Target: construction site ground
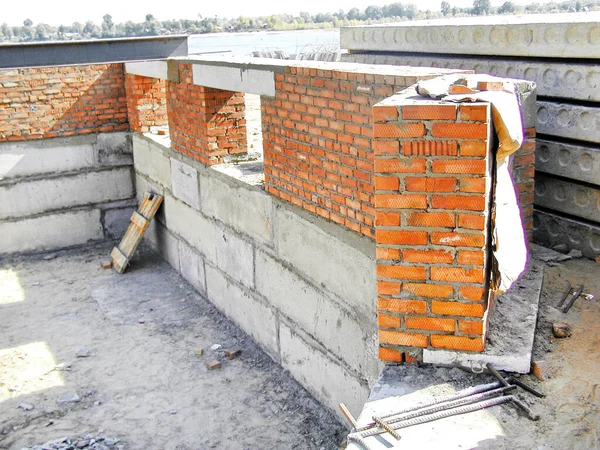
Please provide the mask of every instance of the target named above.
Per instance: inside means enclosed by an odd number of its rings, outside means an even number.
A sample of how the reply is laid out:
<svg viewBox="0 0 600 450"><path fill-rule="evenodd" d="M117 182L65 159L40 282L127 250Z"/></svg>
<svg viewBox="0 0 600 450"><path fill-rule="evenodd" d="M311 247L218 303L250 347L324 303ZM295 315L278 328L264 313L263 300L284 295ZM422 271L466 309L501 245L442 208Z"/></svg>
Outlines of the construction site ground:
<svg viewBox="0 0 600 450"><path fill-rule="evenodd" d="M21 449L65 437L105 436L118 443L104 448L141 449L338 449L348 429L323 408L283 370L152 251L143 245L124 276L102 268L100 263L110 253L110 246L103 245L34 256L8 258L0 262L0 443L0 449ZM400 448L426 448L410 445L412 434L446 436L444 448L535 449L600 449L600 301L579 298L566 315L555 308L567 284L584 284L586 293L600 295L600 265L586 259L546 263L533 360L545 360L547 379L541 382L531 374L520 378L548 394L543 400L518 392L541 420L532 423L508 404L466 415L462 419L472 423L473 434L452 436L451 418L407 429ZM457 389L494 380L489 377L454 369L424 368L413 364L404 367L407 385L452 383ZM554 321L566 321L571 327L571 337L555 339L551 329ZM237 359L228 360L221 350L237 347L243 352ZM214 358L221 360L222 368L209 371L204 363ZM76 392L80 401L71 402ZM214 344L223 346L212 351Z"/></svg>

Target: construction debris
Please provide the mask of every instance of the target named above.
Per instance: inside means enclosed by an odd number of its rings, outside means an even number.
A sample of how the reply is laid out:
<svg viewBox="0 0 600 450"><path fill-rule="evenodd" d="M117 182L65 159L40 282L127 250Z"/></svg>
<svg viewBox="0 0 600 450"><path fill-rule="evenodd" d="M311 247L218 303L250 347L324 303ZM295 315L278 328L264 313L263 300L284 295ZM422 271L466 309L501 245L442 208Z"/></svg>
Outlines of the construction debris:
<svg viewBox="0 0 600 450"><path fill-rule="evenodd" d="M229 349L225 350L225 356L229 359L234 359L240 356L241 354L241 350L237 348L233 349Z"/></svg>
<svg viewBox="0 0 600 450"><path fill-rule="evenodd" d="M110 260L102 260L101 263L101 267L105 270L111 269L112 267L112 261Z"/></svg>
<svg viewBox="0 0 600 450"><path fill-rule="evenodd" d="M204 349L202 348L197 348L199 349L195 349L194 352L195 354L200 356L204 354Z"/></svg>
<svg viewBox="0 0 600 450"><path fill-rule="evenodd" d="M211 359L206 361L205 364L208 370L213 370L220 369L221 367L221 362L215 359Z"/></svg>
<svg viewBox="0 0 600 450"><path fill-rule="evenodd" d="M552 372L550 367L548 363L544 360L538 360L533 362L533 373L540 381L544 381L552 377Z"/></svg>
<svg viewBox="0 0 600 450"><path fill-rule="evenodd" d="M565 338L570 337L572 333L570 325L565 322L556 322L552 324L552 327L553 335L558 338Z"/></svg>
<svg viewBox="0 0 600 450"><path fill-rule="evenodd" d="M76 352L76 356L79 358L85 358L90 356L90 352L88 349L84 348L79 348Z"/></svg>
<svg viewBox="0 0 600 450"><path fill-rule="evenodd" d="M214 351L219 350L222 346L219 344L214 344L209 348Z"/></svg>
<svg viewBox="0 0 600 450"><path fill-rule="evenodd" d="M26 403L23 403L19 404L18 408L23 410L26 411L30 411L34 409L34 406L30 404Z"/></svg>
<svg viewBox="0 0 600 450"><path fill-rule="evenodd" d="M74 392L65 394L59 396L56 402L59 406L63 406L64 405L73 403L77 403L81 401L81 398L77 392Z"/></svg>

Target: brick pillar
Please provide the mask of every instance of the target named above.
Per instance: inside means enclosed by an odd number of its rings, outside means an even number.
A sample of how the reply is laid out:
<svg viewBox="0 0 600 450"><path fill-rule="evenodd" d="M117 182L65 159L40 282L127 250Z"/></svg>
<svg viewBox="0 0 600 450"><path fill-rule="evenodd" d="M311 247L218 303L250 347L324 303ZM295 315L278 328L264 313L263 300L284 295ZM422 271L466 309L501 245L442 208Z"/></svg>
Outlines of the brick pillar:
<svg viewBox="0 0 600 450"><path fill-rule="evenodd" d="M234 92L194 85L191 64L181 64L179 68L180 82L167 81L167 102L171 148L181 152L208 165L222 163L224 155L243 153L247 153L246 125L243 94Z"/></svg>
<svg viewBox="0 0 600 450"><path fill-rule="evenodd" d="M167 125L166 86L164 80L130 74L126 74L125 85L127 100L127 108L128 118L131 130L143 133L148 132L152 126L162 126Z"/></svg>
<svg viewBox="0 0 600 450"><path fill-rule="evenodd" d="M531 242L533 237L533 213L534 191L535 160L536 138L536 128L527 128L525 131L525 140L523 144L513 157L512 162L512 174L517 186L519 201L524 228L529 242Z"/></svg>
<svg viewBox="0 0 600 450"><path fill-rule="evenodd" d="M381 360L398 362L419 359L422 348L483 351L487 315L489 222L489 210L492 183L490 149L491 124L489 103L475 103L455 105L424 98L398 94L374 106L374 152L379 342Z"/></svg>

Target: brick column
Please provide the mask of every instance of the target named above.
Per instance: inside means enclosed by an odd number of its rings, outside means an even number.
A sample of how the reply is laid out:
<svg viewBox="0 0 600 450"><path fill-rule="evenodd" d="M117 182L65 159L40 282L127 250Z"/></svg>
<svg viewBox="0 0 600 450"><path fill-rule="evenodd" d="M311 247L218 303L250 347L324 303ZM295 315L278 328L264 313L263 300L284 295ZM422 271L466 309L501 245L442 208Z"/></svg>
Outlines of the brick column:
<svg viewBox="0 0 600 450"><path fill-rule="evenodd" d="M166 89L165 80L129 74L126 74L125 81L125 85L127 100L127 108L128 118L131 130L145 133L149 131L151 126L162 126L167 125Z"/></svg>
<svg viewBox="0 0 600 450"><path fill-rule="evenodd" d="M413 361L420 357L422 348L482 351L484 346L488 283L489 210L492 184L490 149L491 124L489 103L474 103L455 105L429 99L398 94L374 106L374 152L378 303L380 358L386 361Z"/></svg>
<svg viewBox="0 0 600 450"><path fill-rule="evenodd" d="M243 94L234 92L194 85L191 64L181 64L179 68L180 82L167 81L167 102L171 148L181 152L208 165L222 163L224 155L246 153L247 149L245 109Z"/></svg>

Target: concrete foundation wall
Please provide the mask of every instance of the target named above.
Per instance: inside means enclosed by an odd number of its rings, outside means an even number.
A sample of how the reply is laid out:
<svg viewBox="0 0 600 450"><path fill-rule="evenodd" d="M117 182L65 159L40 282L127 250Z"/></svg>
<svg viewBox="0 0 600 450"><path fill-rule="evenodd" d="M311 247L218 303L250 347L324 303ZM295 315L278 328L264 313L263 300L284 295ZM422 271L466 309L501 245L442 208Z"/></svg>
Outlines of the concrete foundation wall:
<svg viewBox="0 0 600 450"><path fill-rule="evenodd" d="M131 140L128 132L117 132L85 135L61 138L0 143L0 246L0 254L49 250L83 244L92 241L121 238L129 222L129 217L135 206L135 194L133 181Z"/></svg>
<svg viewBox="0 0 600 450"><path fill-rule="evenodd" d="M186 279L251 336L279 363L324 404L339 414L337 403L345 402L357 414L369 393L369 385L379 373L376 349L375 290L375 245L373 241L272 197L258 187L252 186L207 167L136 132L133 136L134 163L138 198L149 190L165 196L165 202L144 237Z"/></svg>

